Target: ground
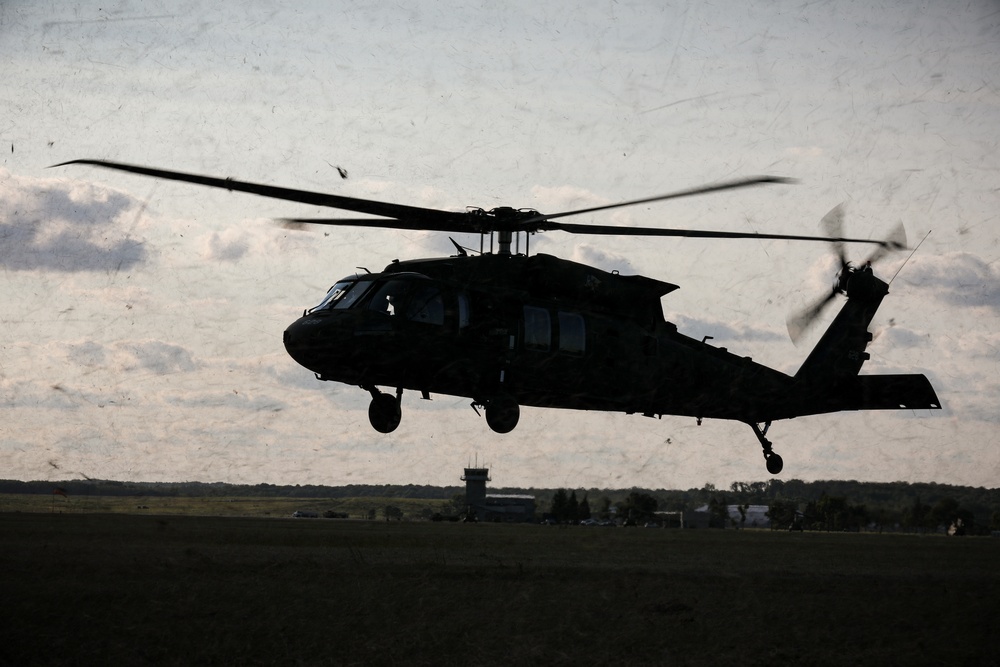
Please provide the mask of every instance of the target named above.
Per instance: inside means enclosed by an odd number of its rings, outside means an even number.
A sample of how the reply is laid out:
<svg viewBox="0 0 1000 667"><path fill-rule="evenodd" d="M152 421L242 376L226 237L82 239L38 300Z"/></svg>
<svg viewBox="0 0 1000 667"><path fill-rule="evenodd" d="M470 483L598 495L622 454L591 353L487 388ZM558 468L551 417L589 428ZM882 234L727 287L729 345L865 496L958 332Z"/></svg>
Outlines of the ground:
<svg viewBox="0 0 1000 667"><path fill-rule="evenodd" d="M132 514L0 513L4 548L0 553L0 665L116 663L125 664L587 664L832 664L998 664L989 644L1000 586L997 558L1000 542L992 538L588 527L164 515L139 512Z"/></svg>

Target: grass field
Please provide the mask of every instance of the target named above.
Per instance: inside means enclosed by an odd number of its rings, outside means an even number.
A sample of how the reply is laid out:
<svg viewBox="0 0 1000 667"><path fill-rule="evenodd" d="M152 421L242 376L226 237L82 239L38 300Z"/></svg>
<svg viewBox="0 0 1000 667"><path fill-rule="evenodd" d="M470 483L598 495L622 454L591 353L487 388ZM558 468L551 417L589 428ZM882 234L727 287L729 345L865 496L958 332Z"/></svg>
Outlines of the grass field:
<svg viewBox="0 0 1000 667"><path fill-rule="evenodd" d="M289 517L295 511L312 511L320 514L328 510L347 514L352 518L364 518L373 510L379 518L384 518L383 510L388 504L397 507L409 518L418 518L426 510L433 512L442 511L449 504L448 500L373 497L353 498L232 497L228 496L205 497L169 496L74 496L70 498L32 494L0 494L0 512L30 512L71 514L90 513L122 513L126 514L145 513L160 515L189 515L231 517Z"/></svg>
<svg viewBox="0 0 1000 667"><path fill-rule="evenodd" d="M393 665L996 665L1000 658L993 635L1000 626L1000 539L929 536L604 528L174 515L169 514L33 513L0 512L0 665L168 664Z"/></svg>

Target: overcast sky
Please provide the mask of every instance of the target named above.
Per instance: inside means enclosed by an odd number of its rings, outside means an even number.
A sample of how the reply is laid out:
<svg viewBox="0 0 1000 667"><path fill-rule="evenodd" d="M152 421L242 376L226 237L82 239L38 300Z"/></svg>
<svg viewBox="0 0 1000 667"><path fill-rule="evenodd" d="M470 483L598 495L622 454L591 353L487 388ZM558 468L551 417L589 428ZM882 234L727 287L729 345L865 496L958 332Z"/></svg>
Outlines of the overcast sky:
<svg viewBox="0 0 1000 667"><path fill-rule="evenodd" d="M402 425L391 435L376 434L367 423L367 392L319 381L284 354L281 332L337 279L364 265L376 271L393 259L449 255L448 235L374 230L286 231L272 217L329 215L331 211L79 166L47 169L76 158L108 159L451 210L505 205L554 212L658 194L717 181L767 173L799 179L796 185L775 185L573 218L574 222L818 234L820 218L843 201L849 235L880 238L903 221L912 245L931 234L894 280L877 317L866 373L926 373L945 405L942 411L843 413L774 423L769 436L786 463L782 478L930 481L996 487L1000 476L1000 268L1000 156L1000 3L800 2L435 2L54 3L0 2L0 250L1 476L20 479L92 478L322 484L373 483L455 484L470 460L491 465L494 486L685 488L768 478L756 439L744 424L524 408L515 432L495 435L461 397L405 395ZM663 300L665 315L683 331L792 374L805 358L824 324L795 346L784 329L787 315L823 294L835 280L837 261L823 244L577 237L551 232L532 239L532 249L681 285ZM875 267L885 280L895 275L909 253L897 253ZM859 262L870 250L857 244L847 250Z"/></svg>

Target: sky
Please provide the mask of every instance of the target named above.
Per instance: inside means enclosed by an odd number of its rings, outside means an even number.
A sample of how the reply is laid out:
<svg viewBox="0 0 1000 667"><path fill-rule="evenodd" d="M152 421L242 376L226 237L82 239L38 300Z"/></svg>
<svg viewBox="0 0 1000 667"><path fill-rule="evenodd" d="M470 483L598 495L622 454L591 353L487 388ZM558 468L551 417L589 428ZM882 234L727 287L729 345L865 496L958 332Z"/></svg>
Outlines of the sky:
<svg viewBox="0 0 1000 667"><path fill-rule="evenodd" d="M524 408L512 434L495 435L462 397L404 395L402 424L392 435L377 434L367 423L368 394L359 388L319 382L284 353L281 332L337 280L363 266L376 271L395 259L451 255L448 234L365 229L285 230L273 218L330 216L331 210L80 166L48 167L75 158L105 159L447 210L507 205L553 212L610 203L765 173L797 181L579 216L573 222L818 235L822 216L844 204L846 234L881 239L902 221L915 254L894 253L875 267L892 286L875 320L866 373L924 373L943 401L943 410L842 413L774 422L768 435L785 461L783 479L935 482L996 488L1000 475L1000 218L1000 2L935 3L910 1L532 2L42 2L0 1L0 387L0 478L298 484L459 484L464 465L488 464L493 486L689 488L768 478L757 439L744 423ZM825 244L572 236L552 231L532 237L531 250L681 285L663 300L664 315L683 332L793 374L838 308L796 345L788 339L786 317L830 290L839 265ZM852 244L847 255L862 262L871 247ZM456 239L478 248L478 236Z"/></svg>

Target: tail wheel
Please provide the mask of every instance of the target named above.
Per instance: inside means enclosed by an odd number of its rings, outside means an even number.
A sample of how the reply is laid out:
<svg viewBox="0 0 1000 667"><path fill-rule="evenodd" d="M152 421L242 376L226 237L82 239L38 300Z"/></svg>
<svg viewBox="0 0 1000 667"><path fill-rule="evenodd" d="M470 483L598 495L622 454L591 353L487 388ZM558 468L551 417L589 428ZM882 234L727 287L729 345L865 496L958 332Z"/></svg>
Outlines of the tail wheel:
<svg viewBox="0 0 1000 667"><path fill-rule="evenodd" d="M379 393L372 398L368 412L371 425L377 431L381 433L389 433L395 430L398 426L401 420L401 411L399 399L389 394L383 393Z"/></svg>
<svg viewBox="0 0 1000 667"><path fill-rule="evenodd" d="M759 441L762 447L767 469L770 474L775 475L779 474L783 468L783 461L781 457L772 451L772 444L765 436L770 427L771 422L767 421L762 428L756 422L747 422L751 427Z"/></svg>
<svg viewBox="0 0 1000 667"><path fill-rule="evenodd" d="M485 408L485 414L486 420L490 428L495 432L503 434L510 432L515 428L519 420L519 405L512 399L505 396L493 398Z"/></svg>

